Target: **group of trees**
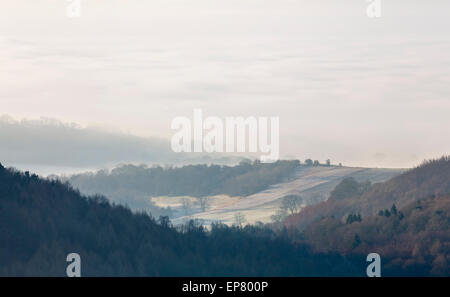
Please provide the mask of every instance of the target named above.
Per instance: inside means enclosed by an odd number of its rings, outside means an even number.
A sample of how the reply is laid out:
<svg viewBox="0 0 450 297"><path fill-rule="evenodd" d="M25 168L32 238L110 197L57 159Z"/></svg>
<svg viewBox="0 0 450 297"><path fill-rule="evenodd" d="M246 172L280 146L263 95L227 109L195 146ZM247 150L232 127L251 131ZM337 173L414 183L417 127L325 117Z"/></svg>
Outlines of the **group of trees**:
<svg viewBox="0 0 450 297"><path fill-rule="evenodd" d="M293 239L313 246L316 251L325 252L336 251L345 255L362 255L372 252L378 252L383 258L385 275L449 275L448 263L450 262L450 206L450 157L443 157L439 159L427 161L419 166L383 183L372 185L368 182L358 182L351 178L345 179L335 187L327 201L303 208L301 212L286 219L285 225L302 231L300 236Z"/></svg>
<svg viewBox="0 0 450 297"><path fill-rule="evenodd" d="M394 203L389 211L389 209L381 210L378 213L379 217L380 216L390 217L391 215L396 216L398 215L401 220L404 216L402 212L397 210L397 208L395 204ZM419 201L420 203L420 200Z"/></svg>
<svg viewBox="0 0 450 297"><path fill-rule="evenodd" d="M285 228L245 225L245 216L241 213L235 214L233 227L213 223L210 230L206 230L200 222L191 220L179 227L173 227L167 215L156 219L146 213L134 213L126 207L112 204L102 196L83 196L69 184L7 169L0 165L0 276L65 276L66 255L75 251L82 256L82 276L326 276L365 275L365 257L370 252L378 252L382 257L382 273L386 276L425 275L449 276L450 234L450 193L428 195L419 199L410 199L409 204L399 207L397 203L382 207L383 216L363 214L363 205L342 215L326 215L317 217L301 230L297 230L292 223ZM447 189L449 175L442 177L448 169L448 159L442 159L438 163L430 162L396 179L396 186L410 195L418 194L417 183L424 185L425 189L432 184L440 191ZM380 191L381 195L391 195L389 191L392 180L380 185L370 185L347 180L333 191L330 207L360 199L369 193ZM290 218L300 215L305 211L298 213L301 197L289 195L283 198L280 210L293 214ZM435 174L429 166L441 170ZM418 178L415 184L410 182L413 176ZM422 170L428 173L425 177L420 174ZM404 179L410 186L401 184ZM403 197L400 192L396 192L399 197Z"/></svg>
<svg viewBox="0 0 450 297"><path fill-rule="evenodd" d="M321 164L318 160L314 160L313 162L313 160L308 158L308 159L305 160L304 163L306 166L320 166ZM323 165L326 166L332 166L331 164L331 160L329 159L327 159ZM339 166L342 166L341 162L340 164L339 162Z"/></svg>
<svg viewBox="0 0 450 297"><path fill-rule="evenodd" d="M113 202L125 205L136 211L146 211L158 216L172 216L178 213L169 208L159 208L151 201L150 196L190 196L198 198L195 204L187 200L183 202L181 213L186 216L197 210L206 211L209 205L208 196L223 194L234 196L247 196L266 189L271 186L290 178L299 166L321 166L320 161L308 159L302 165L298 160L263 163L259 161L242 161L238 166L208 165L189 165L181 167L174 167L122 165L110 171L107 170L78 174L63 179L85 194L90 195L100 194L105 196ZM282 210L278 215L282 218L291 211L286 212ZM331 166L331 162L328 158L324 166Z"/></svg>
<svg viewBox="0 0 450 297"><path fill-rule="evenodd" d="M136 211L146 211L158 216L167 216L180 215L187 216L196 211L206 211L209 206L209 196L224 194L232 196L247 196L266 189L270 186L290 178L301 163L297 160L291 161L280 161L268 164L257 161L242 161L238 166L206 165L189 165L181 167L174 167L122 165L110 171L102 170L95 173L87 173L77 174L64 179L83 193L89 195L102 194L112 201L127 206ZM195 203L187 199L182 201L181 212L176 212L169 208L161 208L156 206L149 197L153 196L189 196L196 197ZM285 199L281 208L276 215L278 221L283 220L286 215L295 213L297 209L296 202ZM317 166L322 165L316 160L307 159L302 166ZM328 158L324 166L331 166L331 162ZM295 208L287 206L288 203Z"/></svg>
<svg viewBox="0 0 450 297"><path fill-rule="evenodd" d="M319 218L328 216L332 216L340 218L345 218L350 212L353 217L350 218L353 222L357 215L361 216L360 205L357 198L372 188L371 181L358 182L352 177L347 177L342 180L330 193L328 200L307 206L303 208L301 213L293 213L289 216L285 216L287 219L287 224L296 228L303 229L309 224ZM358 205L354 208L348 206L353 202Z"/></svg>
<svg viewBox="0 0 450 297"><path fill-rule="evenodd" d="M431 195L445 195L450 193L450 157L444 156L439 159L427 161L417 167L407 171L385 182L372 185L369 181L359 182L352 178L347 178L341 181L330 194L329 200L305 207L301 213L287 217L287 225L302 229L319 218L332 216L343 221L349 213L359 213L364 217L377 215L380 209L390 209L393 203L400 209L415 201L422 199Z"/></svg>
<svg viewBox="0 0 450 297"><path fill-rule="evenodd" d="M334 200L339 200L352 198L360 195L369 190L371 186L371 181L360 182L356 181L353 177L349 177L344 179L331 191L329 199Z"/></svg>
<svg viewBox="0 0 450 297"><path fill-rule="evenodd" d="M450 272L449 268L450 258L450 195L430 196L421 200L419 208L417 202L412 202L400 211L394 206L390 209L382 210L379 215L370 216L362 219L360 215L350 214L345 223L335 217L325 217L312 223L303 231L300 241L314 247L316 251L325 252L337 251L343 255L366 255L371 252L378 252L383 260L383 275L387 276L402 275L435 275L448 276Z"/></svg>
<svg viewBox="0 0 450 297"><path fill-rule="evenodd" d="M299 166L299 161L279 161L272 163L262 163L258 161L252 162L242 162L236 166L204 165L191 165L180 167L168 167L164 168L159 166L150 167L144 166L124 165L116 168L109 172L104 170L93 173L75 174L66 180L83 193L90 195L101 193L116 202L128 205L133 209L142 209L150 196L183 196L202 197L223 194L234 196L247 196L266 189L272 185L290 178Z"/></svg>
<svg viewBox="0 0 450 297"><path fill-rule="evenodd" d="M211 204L210 197L206 196L198 196L200 197L188 198L182 198L181 203L181 215L186 217L189 216L194 213L199 212L204 212L209 209L209 208Z"/></svg>
<svg viewBox="0 0 450 297"><path fill-rule="evenodd" d="M161 217L157 220L145 213L134 213L125 207L111 204L102 196L85 197L68 185L55 180L41 179L37 176L6 169L0 166L0 276L64 276L67 267L66 256L74 252L80 254L82 263L82 276L313 276L362 275L364 270L358 263L336 254L311 253L306 246L292 243L289 237L265 227L243 226L243 216L238 216L236 226L228 227L222 224L213 224L209 232L194 220L177 229L172 226L168 217Z"/></svg>
<svg viewBox="0 0 450 297"><path fill-rule="evenodd" d="M346 220L346 224L351 224L355 222L360 222L362 221L362 217L361 214L349 214Z"/></svg>
<svg viewBox="0 0 450 297"><path fill-rule="evenodd" d="M301 203L303 200L301 196L297 195L290 194L290 195L285 196L281 199L281 203L279 208L274 215L271 216L271 220L275 223L279 223L283 221L288 215L292 215L298 212L301 206Z"/></svg>

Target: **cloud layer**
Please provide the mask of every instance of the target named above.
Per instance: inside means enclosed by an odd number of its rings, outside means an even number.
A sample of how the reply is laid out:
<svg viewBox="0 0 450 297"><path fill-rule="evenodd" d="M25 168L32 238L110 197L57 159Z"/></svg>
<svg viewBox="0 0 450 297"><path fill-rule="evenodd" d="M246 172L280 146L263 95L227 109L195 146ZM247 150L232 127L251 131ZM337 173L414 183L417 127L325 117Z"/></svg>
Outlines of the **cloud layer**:
<svg viewBox="0 0 450 297"><path fill-rule="evenodd" d="M112 1L82 1L83 9L81 19L65 18L65 1L9 1L0 12L0 111L16 118L39 118L43 116L87 125L96 124L106 125L144 137L171 138L170 123L175 116L191 116L193 108L202 108L207 116L280 116L281 155L323 160L327 158L350 165L393 167L413 166L425 158L435 157L450 151L450 67L449 2L445 1L382 1L382 18L377 20L366 18L367 1L330 1L247 0L241 1L198 0ZM54 157L64 163L64 155ZM86 163L96 162L93 158L86 158ZM115 156L127 157L116 151Z"/></svg>
<svg viewBox="0 0 450 297"><path fill-rule="evenodd" d="M44 119L32 121L28 120L16 121L3 115L0 119L0 135L1 143L0 150L1 162L6 164L57 167L76 168L104 167L122 162L143 162L148 163L168 161L171 157L167 141L156 139L150 139L142 138L123 133L103 131L95 128L83 128L74 124L65 124L54 120Z"/></svg>

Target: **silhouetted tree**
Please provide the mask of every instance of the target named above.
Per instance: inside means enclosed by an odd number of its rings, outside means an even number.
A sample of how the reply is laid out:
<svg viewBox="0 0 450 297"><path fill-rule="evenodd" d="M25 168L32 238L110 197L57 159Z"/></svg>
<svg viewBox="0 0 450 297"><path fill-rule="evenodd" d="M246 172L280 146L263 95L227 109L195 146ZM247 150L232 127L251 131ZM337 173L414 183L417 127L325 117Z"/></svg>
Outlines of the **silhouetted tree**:
<svg viewBox="0 0 450 297"><path fill-rule="evenodd" d="M355 249L357 247L361 244L361 240L358 234L355 234L355 235L352 245L352 249Z"/></svg>
<svg viewBox="0 0 450 297"><path fill-rule="evenodd" d="M298 210L299 204L300 203L302 199L300 196L296 195L288 195L284 197L283 196L280 208L283 210L291 212L289 213L292 214L293 214Z"/></svg>
<svg viewBox="0 0 450 297"><path fill-rule="evenodd" d="M395 217L397 214L397 209L394 203L391 208L391 212Z"/></svg>
<svg viewBox="0 0 450 297"><path fill-rule="evenodd" d="M203 196L198 196L200 197L196 197L197 201L197 203L202 211L205 212L208 208L210 204L209 197Z"/></svg>
<svg viewBox="0 0 450 297"><path fill-rule="evenodd" d="M238 212L234 214L234 220L233 225L237 227L242 228L242 227L246 222L245 215L240 212Z"/></svg>

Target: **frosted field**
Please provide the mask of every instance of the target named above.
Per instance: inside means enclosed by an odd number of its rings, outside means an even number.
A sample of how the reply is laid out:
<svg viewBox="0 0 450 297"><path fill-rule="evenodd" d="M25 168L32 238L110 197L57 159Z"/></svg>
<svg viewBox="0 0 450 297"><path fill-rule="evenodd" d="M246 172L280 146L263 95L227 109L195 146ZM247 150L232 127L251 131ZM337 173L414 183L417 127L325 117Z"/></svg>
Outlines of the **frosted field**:
<svg viewBox="0 0 450 297"><path fill-rule="evenodd" d="M317 203L327 199L330 191L345 177L353 177L359 181L369 180L373 183L381 182L387 180L400 173L403 170L397 169L361 168L353 167L321 167L302 167L297 171L292 179L286 182L275 185L264 191L245 197L230 197L226 195L221 195L208 197L209 201L209 206L206 211L202 211L196 204L196 198L187 196L167 197L151 197L152 201L157 205L162 207L166 207L170 206L176 213L176 218L172 220L174 224L179 224L191 219L202 219L207 223L218 221L230 225L234 222L234 217L236 213L242 213L245 217L246 223L253 224L259 222L267 223L271 221L271 217L279 208L281 200L284 196L291 194L299 195L303 198L301 204L304 206ZM183 207L183 201L189 201L191 206L188 212Z"/></svg>

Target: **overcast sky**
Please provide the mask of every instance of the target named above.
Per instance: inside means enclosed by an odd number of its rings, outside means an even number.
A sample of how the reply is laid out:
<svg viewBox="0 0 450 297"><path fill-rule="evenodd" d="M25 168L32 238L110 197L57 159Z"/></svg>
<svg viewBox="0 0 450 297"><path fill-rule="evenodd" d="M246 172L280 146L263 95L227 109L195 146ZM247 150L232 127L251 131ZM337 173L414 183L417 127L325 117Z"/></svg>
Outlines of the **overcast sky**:
<svg viewBox="0 0 450 297"><path fill-rule="evenodd" d="M415 165L426 158L437 157L450 151L450 0L421 1L382 0L382 18L372 19L366 17L366 0L323 1L317 0L159 0L82 0L82 14L80 18L66 18L65 11L68 2L64 0L2 0L0 12L0 113L18 119L54 118L66 122L124 132L144 137L170 138L173 133L169 127L174 116L192 116L193 108L202 108L205 116L280 116L280 148L282 156L330 160L348 165L388 167L407 167ZM9 140L2 137L0 146Z"/></svg>

